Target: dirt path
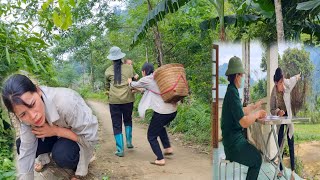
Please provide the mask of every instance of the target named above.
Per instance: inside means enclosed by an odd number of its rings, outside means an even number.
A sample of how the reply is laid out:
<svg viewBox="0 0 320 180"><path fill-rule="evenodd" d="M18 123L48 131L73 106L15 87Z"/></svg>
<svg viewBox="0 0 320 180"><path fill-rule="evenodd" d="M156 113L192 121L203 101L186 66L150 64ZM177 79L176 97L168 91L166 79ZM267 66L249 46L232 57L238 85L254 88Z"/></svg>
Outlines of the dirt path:
<svg viewBox="0 0 320 180"><path fill-rule="evenodd" d="M166 165L162 167L151 165L149 162L156 159L146 138L147 131L146 127L140 124L136 123L133 124L133 141L134 149L129 150L125 147L125 157L118 157L114 155L115 147L115 143L112 129L112 125L109 110L109 106L99 102L88 101L88 104L92 109L98 118L100 123L99 135L100 139L99 145L96 154L96 160L91 164L90 172L100 179L107 176L111 179L156 179L171 180L169 179L178 180L189 180L193 179L198 180L208 180L212 179L212 167L210 155L195 152L192 150L181 146L171 138L172 147L174 148L175 154L171 157L166 158Z"/></svg>
<svg viewBox="0 0 320 180"><path fill-rule="evenodd" d="M295 146L296 150L296 156L298 156L302 161L304 166L304 170L308 178L313 179L320 179L320 152L319 154L320 146L320 142L318 141L313 141L315 142L302 143Z"/></svg>

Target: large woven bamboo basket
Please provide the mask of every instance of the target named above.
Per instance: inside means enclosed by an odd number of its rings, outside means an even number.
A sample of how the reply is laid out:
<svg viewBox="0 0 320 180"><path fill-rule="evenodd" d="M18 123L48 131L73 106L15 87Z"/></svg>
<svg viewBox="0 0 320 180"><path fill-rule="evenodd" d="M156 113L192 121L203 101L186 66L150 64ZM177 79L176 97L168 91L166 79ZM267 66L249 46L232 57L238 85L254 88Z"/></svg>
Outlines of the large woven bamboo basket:
<svg viewBox="0 0 320 180"><path fill-rule="evenodd" d="M185 70L182 64L172 63L174 64L167 64L162 66L156 70L154 74L154 78L158 85L160 90L161 95L164 101L168 103L175 102L177 102L188 95L188 85L186 79L186 75Z"/></svg>

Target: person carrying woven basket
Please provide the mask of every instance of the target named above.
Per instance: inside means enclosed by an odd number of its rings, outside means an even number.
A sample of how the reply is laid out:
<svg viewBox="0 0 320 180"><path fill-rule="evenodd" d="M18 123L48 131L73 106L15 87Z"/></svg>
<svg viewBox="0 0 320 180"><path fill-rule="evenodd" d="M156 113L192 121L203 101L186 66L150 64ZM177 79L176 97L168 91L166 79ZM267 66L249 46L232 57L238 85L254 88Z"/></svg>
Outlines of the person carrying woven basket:
<svg viewBox="0 0 320 180"><path fill-rule="evenodd" d="M138 88L144 88L145 91L139 105L138 109L140 117L144 117L146 109L152 109L153 113L148 129L147 136L148 140L153 151L157 158L156 160L151 162L151 164L162 166L165 165L165 160L163 155L157 138L160 137L160 139L164 148L164 155L173 155L173 150L171 146L165 126L169 124L176 116L177 112L177 103L165 103L161 97L159 88L154 78L153 74L154 70L154 66L150 63L145 63L142 67L142 77L138 82L134 81L130 78L128 78L128 82L131 87Z"/></svg>
<svg viewBox="0 0 320 180"><path fill-rule="evenodd" d="M226 76L228 76L229 83L224 99L222 108L221 123L221 127L223 140L222 140L227 160L234 161L249 167L246 179L249 180L256 180L258 177L260 169L262 163L262 159L260 153L256 147L249 143L242 133L243 128L247 128L251 125L258 119L266 117L267 113L263 110L256 110L261 107L261 103L257 103L256 105L248 105L247 107L243 107L240 99L238 89L243 86L244 82L244 74L245 72L241 61L239 57L233 56L229 61L228 68L226 72Z"/></svg>
<svg viewBox="0 0 320 180"><path fill-rule="evenodd" d="M108 99L110 108L110 112L112 121L114 135L116 143L116 151L115 155L122 157L124 156L124 148L122 130L122 120L125 127L126 138L126 142L127 148L133 148L132 141L132 113L133 109L134 95L131 90L127 81L128 78L132 78L134 75L133 67L130 65L122 63L122 58L124 58L126 54L121 52L121 48L115 46L110 49L109 54L107 58L113 62L113 65L107 68L105 72L107 93L109 97Z"/></svg>

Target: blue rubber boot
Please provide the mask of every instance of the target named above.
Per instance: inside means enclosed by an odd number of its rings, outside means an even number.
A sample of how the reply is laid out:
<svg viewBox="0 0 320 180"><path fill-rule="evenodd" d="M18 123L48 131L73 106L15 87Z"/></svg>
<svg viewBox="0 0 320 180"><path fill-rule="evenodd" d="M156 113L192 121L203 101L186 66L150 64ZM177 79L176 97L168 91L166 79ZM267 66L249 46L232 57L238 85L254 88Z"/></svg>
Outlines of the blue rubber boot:
<svg viewBox="0 0 320 180"><path fill-rule="evenodd" d="M132 126L125 126L126 138L127 149L128 147L129 149L134 147L132 144Z"/></svg>
<svg viewBox="0 0 320 180"><path fill-rule="evenodd" d="M116 134L118 135L114 135L116 143L116 148L117 150L115 154L116 155L120 157L123 157L124 155L124 150L123 135L121 134Z"/></svg>

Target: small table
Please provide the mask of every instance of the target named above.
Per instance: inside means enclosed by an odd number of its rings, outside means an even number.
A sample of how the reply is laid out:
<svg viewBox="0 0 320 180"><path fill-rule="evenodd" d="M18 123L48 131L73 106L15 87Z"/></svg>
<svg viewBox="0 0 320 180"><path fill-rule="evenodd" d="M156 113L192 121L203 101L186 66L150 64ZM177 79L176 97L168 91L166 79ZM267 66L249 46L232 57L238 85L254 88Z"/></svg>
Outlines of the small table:
<svg viewBox="0 0 320 180"><path fill-rule="evenodd" d="M266 118L259 120L257 120L257 123L259 123L263 125L271 126L271 129L268 135L267 141L264 140L263 135L261 128L259 128L260 130L260 135L262 139L264 151L263 154L265 160L272 164L275 168L275 172L274 179L276 179L278 171L280 167L280 163L284 168L282 156L284 148L284 143L287 137L288 129L289 131L289 126L286 126L285 129L284 135L281 144L280 148L277 140L276 125L280 125L284 124L288 125L292 123L292 121L298 120L302 118L293 118L274 116L267 116ZM270 138L272 134L276 143L277 151L276 155L272 158L267 156L268 152L268 148L267 148L271 138ZM286 171L284 171L284 178L288 180L288 177L286 173ZM277 158L279 159L279 163L274 162Z"/></svg>

